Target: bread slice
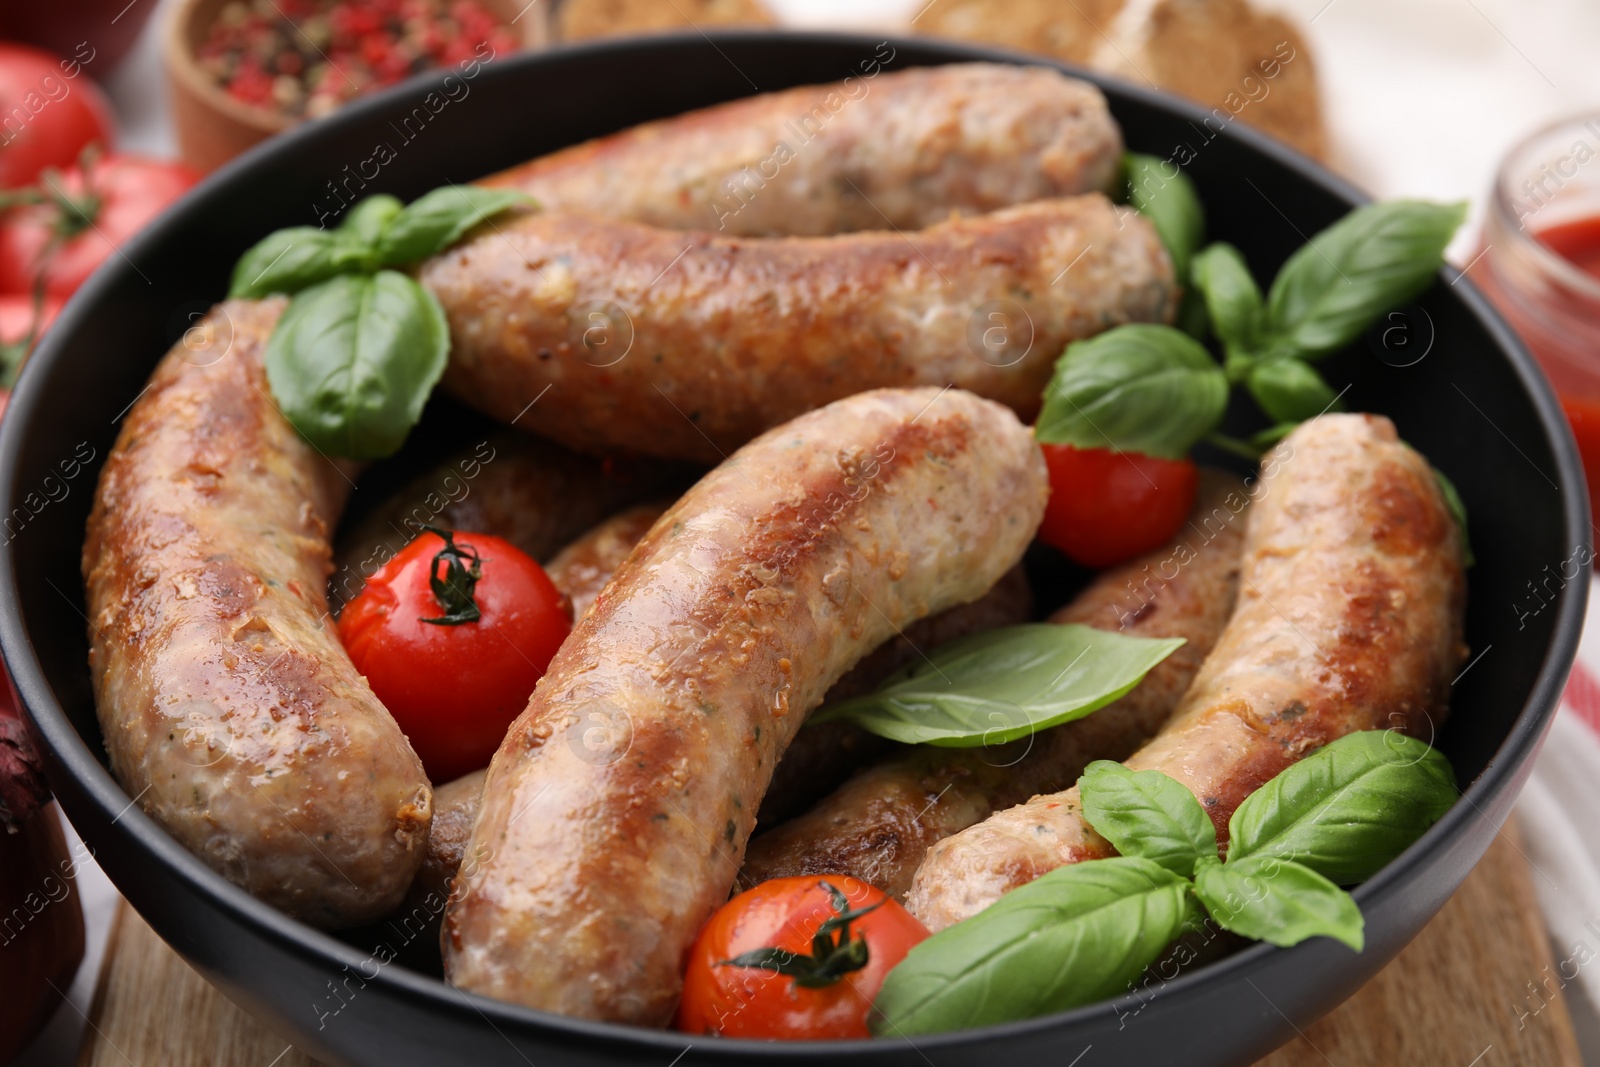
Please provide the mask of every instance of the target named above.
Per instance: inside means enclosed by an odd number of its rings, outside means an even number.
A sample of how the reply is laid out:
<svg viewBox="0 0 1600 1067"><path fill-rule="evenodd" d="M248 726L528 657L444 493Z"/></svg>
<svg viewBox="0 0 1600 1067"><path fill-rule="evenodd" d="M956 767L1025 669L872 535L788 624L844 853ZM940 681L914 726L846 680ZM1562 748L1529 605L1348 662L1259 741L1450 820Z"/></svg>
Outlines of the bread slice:
<svg viewBox="0 0 1600 1067"><path fill-rule="evenodd" d="M1275 13L1258 11L1245 0L936 0L914 16L911 30L1041 53L1183 95L1214 110L1213 130L1237 120L1258 127L1318 159L1326 159L1327 137L1314 59L1298 27Z"/></svg>
<svg viewBox="0 0 1600 1067"><path fill-rule="evenodd" d="M1315 158L1326 159L1327 139L1314 58L1297 26L1275 13L1255 11L1245 0L1160 0L1152 10L1140 48L1129 54L1155 84L1214 108L1217 122L1227 116L1260 128ZM1107 67L1121 57L1102 52L1096 60Z"/></svg>
<svg viewBox="0 0 1600 1067"><path fill-rule="evenodd" d="M555 14L557 38L562 41L575 41L602 37L697 28L740 26L770 26L776 24L775 16L758 0L563 0Z"/></svg>
<svg viewBox="0 0 1600 1067"><path fill-rule="evenodd" d="M911 27L914 31L992 44L1024 51L1042 53L1073 62L1086 63L1106 39L1106 34L1124 5L1124 0L934 0L915 19Z"/></svg>

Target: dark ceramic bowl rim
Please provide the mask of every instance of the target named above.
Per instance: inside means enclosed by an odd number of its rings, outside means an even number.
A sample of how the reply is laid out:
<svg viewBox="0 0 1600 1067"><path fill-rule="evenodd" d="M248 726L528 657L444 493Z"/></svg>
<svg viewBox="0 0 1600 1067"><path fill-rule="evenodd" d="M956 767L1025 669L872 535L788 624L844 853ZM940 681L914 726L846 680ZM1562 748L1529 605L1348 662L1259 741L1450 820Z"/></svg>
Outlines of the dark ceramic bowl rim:
<svg viewBox="0 0 1600 1067"><path fill-rule="evenodd" d="M9 541L0 546L0 649L53 774L74 779L114 822L125 818L138 847L177 872L192 889L262 937L332 968L361 968L371 957L260 902L207 867L139 810L75 729L54 696L21 619L14 558ZM1444 850L1468 820L1485 817L1481 809L1536 752L1575 657L1588 593L1587 584L1559 600L1552 641L1524 706L1484 772L1465 789L1460 802L1401 856L1353 892L1362 908L1405 891L1408 875L1427 856ZM886 1052L899 1042L882 1040L779 1043L707 1037L571 1018L466 993L434 978L402 968L383 968L374 980L405 1000L460 1000L492 1025L554 1030L605 1044L676 1053L693 1044L699 1052L728 1056L801 1057L823 1052ZM1588 545L1588 499L1576 445L1554 394L1529 352L1468 278L1447 264L1438 281L1456 288L1468 312L1478 318L1529 394L1552 449L1564 491L1564 531L1569 545ZM220 169L130 244L126 258L136 261L200 196L291 148L311 131L326 131L438 85L443 77L425 74L393 89L354 102L319 123L294 130L254 148ZM771 39L804 48L809 43L872 46L880 35L754 30L675 34L590 43L509 58L482 76L513 77L525 66L550 62L580 62L595 56L623 60L631 53L678 46L687 41ZM1126 996L1028 1020L918 1037L915 1044L933 1049L1062 1028L1112 1016L1133 998ZM22 427L41 399L43 374L23 372L10 402L10 417L0 421L0 498L8 512L15 494L16 470L23 448ZM1356 206L1371 198L1299 152L1235 122L1221 132L1294 171L1302 179ZM1297 951L1260 943L1164 983L1157 996L1177 997L1232 972L1252 967L1270 954ZM1074 75L1199 124L1211 113L1184 99L1057 63ZM102 269L66 305L52 335L63 336L87 316L113 284L112 271ZM940 41L951 58L1042 64L1038 56ZM48 335L31 359L42 366L60 357Z"/></svg>

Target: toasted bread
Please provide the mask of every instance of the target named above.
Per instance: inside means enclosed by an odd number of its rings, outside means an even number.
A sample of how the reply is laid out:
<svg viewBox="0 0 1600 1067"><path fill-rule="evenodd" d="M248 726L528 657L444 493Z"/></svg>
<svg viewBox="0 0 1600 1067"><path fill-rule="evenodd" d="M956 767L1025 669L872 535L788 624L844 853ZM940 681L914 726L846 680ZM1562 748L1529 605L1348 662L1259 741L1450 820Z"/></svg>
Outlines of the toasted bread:
<svg viewBox="0 0 1600 1067"><path fill-rule="evenodd" d="M722 26L771 26L777 21L759 0L564 0L557 9L555 17L557 37L564 42L630 34Z"/></svg>
<svg viewBox="0 0 1600 1067"><path fill-rule="evenodd" d="M917 16L911 28L920 32L984 42L1025 51L1040 52L1073 62L1086 63L1104 40L1125 0L936 0Z"/></svg>
<svg viewBox="0 0 1600 1067"><path fill-rule="evenodd" d="M1259 127L1318 159L1326 157L1327 141L1314 61L1300 30L1277 14L1256 11L1246 0L936 0L913 18L912 30L1041 53L1178 93L1214 109L1222 123L1236 120Z"/></svg>

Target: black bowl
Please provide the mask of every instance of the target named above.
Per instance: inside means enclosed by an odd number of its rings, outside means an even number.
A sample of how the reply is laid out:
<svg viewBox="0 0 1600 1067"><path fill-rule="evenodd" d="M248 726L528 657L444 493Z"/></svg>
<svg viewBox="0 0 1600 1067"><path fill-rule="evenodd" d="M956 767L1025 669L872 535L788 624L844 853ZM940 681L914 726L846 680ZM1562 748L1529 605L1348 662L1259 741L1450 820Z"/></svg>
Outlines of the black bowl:
<svg viewBox="0 0 1600 1067"><path fill-rule="evenodd" d="M264 145L209 179L91 280L54 326L22 378L0 432L0 497L5 503L0 646L45 751L50 779L67 813L110 876L162 938L231 997L319 1058L338 1064L686 1064L764 1058L835 1064L976 1064L1046 1054L1056 1063L1223 1064L1251 1061L1342 1000L1390 959L1441 906L1489 845L1523 783L1574 656L1589 582L1588 505L1576 450L1553 396L1535 364L1469 283L1448 269L1421 302L1327 366L1352 408L1383 412L1456 482L1468 506L1478 563L1471 574L1468 636L1477 657L1457 682L1452 720L1437 740L1467 787L1461 803L1398 860L1355 892L1367 920L1367 950L1358 955L1324 938L1284 951L1261 944L1120 1000L1012 1025L926 1038L814 1045L755 1044L575 1021L464 994L371 950L381 938L394 950L415 935L398 926L342 940L293 922L215 875L151 822L107 772L90 692L79 556L96 469L157 360L196 314L221 297L236 255L273 227L310 223L345 190L415 196L447 181L462 182L593 135L757 91L843 78L878 49L875 38L759 33L632 40L496 61L443 96L443 79L416 81ZM1310 162L1214 112L1098 77L1133 148L1178 159L1201 188L1214 234L1235 242L1262 276L1362 197ZM894 41L895 66L1020 57L938 42ZM401 121L437 90L427 121ZM394 157L375 164L382 143Z"/></svg>

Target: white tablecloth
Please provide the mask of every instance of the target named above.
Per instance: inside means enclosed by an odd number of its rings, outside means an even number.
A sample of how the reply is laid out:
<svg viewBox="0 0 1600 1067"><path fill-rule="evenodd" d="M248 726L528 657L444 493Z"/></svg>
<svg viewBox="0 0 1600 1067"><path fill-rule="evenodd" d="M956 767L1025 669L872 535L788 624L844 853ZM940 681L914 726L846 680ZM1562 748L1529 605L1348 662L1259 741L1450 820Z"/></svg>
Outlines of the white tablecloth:
<svg viewBox="0 0 1600 1067"><path fill-rule="evenodd" d="M1600 5L1587 0L1285 0L1262 4L1296 14L1312 40L1328 107L1334 167L1375 195L1472 200L1477 219L1498 158L1528 131L1556 119L1600 106ZM1600 626L1593 606L1584 641L1583 664L1520 806L1528 854L1551 931L1556 961L1567 961L1568 992L1590 1063L1600 1064L1600 963L1600 877L1600 692ZM105 80L122 124L122 149L158 155L175 155L154 33L163 12L157 11L136 50ZM97 867L78 877L90 928L90 950L65 1005L38 1043L18 1061L20 1067L55 1067L74 1062L117 893ZM922 10L928 0L766 0L790 24L826 28L888 28ZM1452 249L1459 263L1474 240L1471 222Z"/></svg>

